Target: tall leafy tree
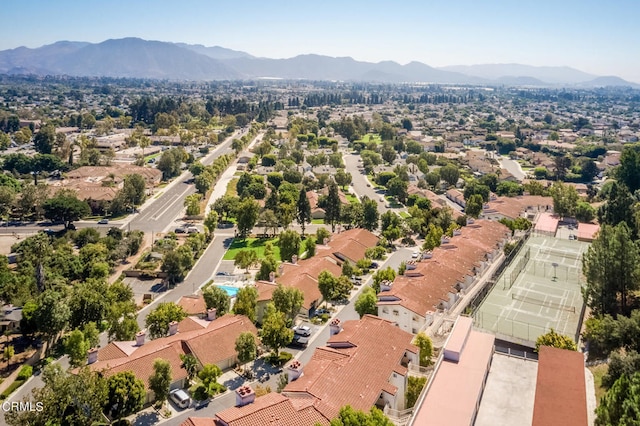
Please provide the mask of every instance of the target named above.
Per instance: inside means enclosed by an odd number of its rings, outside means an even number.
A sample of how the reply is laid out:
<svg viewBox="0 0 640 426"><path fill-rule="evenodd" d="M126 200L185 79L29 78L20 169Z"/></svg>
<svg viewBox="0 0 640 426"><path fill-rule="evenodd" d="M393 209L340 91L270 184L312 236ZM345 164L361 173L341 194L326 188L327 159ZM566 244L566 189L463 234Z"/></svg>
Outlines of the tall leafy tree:
<svg viewBox="0 0 640 426"><path fill-rule="evenodd" d="M617 182L613 182L610 187L606 197L606 201L599 209L597 213L599 222L603 224L614 226L621 222L625 222L629 225L634 224L633 211L633 207L635 203L634 198L625 185Z"/></svg>
<svg viewBox="0 0 640 426"><path fill-rule="evenodd" d="M364 196L362 199L362 210L363 212L362 227L370 231L378 230L379 220L379 215L378 211L377 204L374 200L369 199L368 197Z"/></svg>
<svg viewBox="0 0 640 426"><path fill-rule="evenodd" d="M307 223L311 223L311 210L309 201L306 194L306 192L303 187L300 191L298 199L296 206L296 219L302 230L302 238L304 238L305 227Z"/></svg>
<svg viewBox="0 0 640 426"><path fill-rule="evenodd" d="M595 424L599 426L636 425L640 423L640 372L635 372L632 376L622 375L607 392L602 398L600 404L596 410L597 417Z"/></svg>
<svg viewBox="0 0 640 426"><path fill-rule="evenodd" d="M107 384L108 394L105 412L110 412L111 416L116 419L120 419L138 411L143 407L146 395L144 383L139 379L130 371L125 371L114 374L107 379Z"/></svg>
<svg viewBox="0 0 640 426"><path fill-rule="evenodd" d="M203 296L207 309L216 308L216 316L221 316L225 314L229 311L230 305L230 296L221 288L217 286L213 285L208 285L203 291Z"/></svg>
<svg viewBox="0 0 640 426"><path fill-rule="evenodd" d="M286 230L280 234L278 241L278 245L280 249L280 256L283 261L291 261L293 256L298 255L300 251L301 241L300 235L294 230Z"/></svg>
<svg viewBox="0 0 640 426"><path fill-rule="evenodd" d="M67 336L64 343L65 351L69 356L70 364L75 367L81 366L82 364L86 362L87 356L87 352L89 349L89 342L86 341L83 332L80 330L76 329Z"/></svg>
<svg viewBox="0 0 640 426"><path fill-rule="evenodd" d="M460 174L459 169L455 165L451 164L447 164L446 166L440 168L439 171L440 178L446 182L450 186L455 186L458 181Z"/></svg>
<svg viewBox="0 0 640 426"><path fill-rule="evenodd" d="M465 210L465 214L473 218L478 218L483 209L484 201L481 194L472 194L466 203Z"/></svg>
<svg viewBox="0 0 640 426"><path fill-rule="evenodd" d="M341 204L337 184L332 181L329 185L328 193L326 201L325 214L324 223L331 225L332 232L335 232L335 228L336 224L340 221L341 211Z"/></svg>
<svg viewBox="0 0 640 426"><path fill-rule="evenodd" d="M255 225L259 216L260 208L259 204L251 197L247 197L242 201L238 205L235 213L236 217L238 230L241 238L245 238L253 228Z"/></svg>
<svg viewBox="0 0 640 426"><path fill-rule="evenodd" d="M239 267L245 269L245 272L248 272L248 268L252 265L257 262L258 258L257 253L253 250L245 249L247 250L241 250L237 252L234 258L234 265Z"/></svg>
<svg viewBox="0 0 640 426"><path fill-rule="evenodd" d="M156 403L162 405L167 399L172 377L171 365L168 361L161 358L154 359L153 368L153 373L149 378L149 389L154 392Z"/></svg>
<svg viewBox="0 0 640 426"><path fill-rule="evenodd" d="M272 299L275 308L279 311L285 314L286 318L291 321L297 316L304 302L304 295L299 289L292 287L286 287L279 283L277 287L273 292Z"/></svg>
<svg viewBox="0 0 640 426"><path fill-rule="evenodd" d="M71 222L76 221L85 216L89 215L91 211L87 203L78 199L74 194L63 191L59 191L57 194L43 203L43 207L46 218L56 221L62 221L65 223L65 227L68 228Z"/></svg>
<svg viewBox="0 0 640 426"><path fill-rule="evenodd" d="M279 349L289 344L293 338L293 331L288 327L285 314L277 310L273 304L274 303L268 303L265 315L263 320L262 337L263 343L271 349L276 355L279 353Z"/></svg>
<svg viewBox="0 0 640 426"><path fill-rule="evenodd" d="M249 332L242 332L237 338L235 342L235 349L237 354L238 360L241 364L246 364L246 363L255 359L257 355L257 347L256 338L253 333Z"/></svg>
<svg viewBox="0 0 640 426"><path fill-rule="evenodd" d="M630 292L637 290L640 283L640 251L637 244L632 239L630 230L624 221L615 226L602 225L597 237L583 257L583 272L586 278L586 284L583 290L583 296L588 306L597 314L613 314L622 313L628 316L630 307L628 301Z"/></svg>
<svg viewBox="0 0 640 426"><path fill-rule="evenodd" d="M626 146L623 151L620 157L620 165L617 169L616 176L632 193L639 189L640 189L640 148L637 146Z"/></svg>
<svg viewBox="0 0 640 426"><path fill-rule="evenodd" d="M375 407L372 408L369 413L353 409L349 404L340 409L338 416L334 419L332 419L330 425L333 426L358 426L362 425L373 426L393 426L393 423L385 416L383 412Z"/></svg>
<svg viewBox="0 0 640 426"><path fill-rule="evenodd" d="M47 290L41 294L38 303L38 309L35 313L35 321L38 331L43 334L47 341L47 353L51 350L52 345L56 342L59 335L67 327L70 315L70 310L63 295L55 290Z"/></svg>
<svg viewBox="0 0 640 426"><path fill-rule="evenodd" d="M578 202L579 196L574 186L562 183L563 182L555 182L549 191L553 199L554 207L554 212L560 216L566 217L564 216L573 217L575 214L575 210Z"/></svg>
<svg viewBox="0 0 640 426"><path fill-rule="evenodd" d="M257 313L256 312L257 307L258 293L255 287L251 286L247 286L240 289L237 294L235 303L233 309L234 314L247 316L252 322L255 322Z"/></svg>
<svg viewBox="0 0 640 426"><path fill-rule="evenodd" d="M419 361L421 367L426 367L432 364L433 349L433 345L431 340L427 334L423 332L419 332L416 336L414 340L414 344L420 348Z"/></svg>
<svg viewBox="0 0 640 426"><path fill-rule="evenodd" d="M145 324L149 332L150 338L154 339L168 335L169 329L169 323L174 321L179 322L184 319L187 315L182 307L172 302L161 302L155 309L150 312L146 318Z"/></svg>
<svg viewBox="0 0 640 426"><path fill-rule="evenodd" d="M377 315L377 297L375 291L372 287L367 286L364 290L359 296L355 303L355 309L361 318L366 314Z"/></svg>
<svg viewBox="0 0 640 426"><path fill-rule="evenodd" d="M10 410L5 413L5 422L12 426L39 425L57 424L62 425L87 425L98 424L104 421L103 409L107 400L107 389L106 382L99 373L90 371L87 367L80 369L76 374L66 373L58 363L48 365L44 368L41 376L44 383L44 387L37 387L32 390L31 395L25 398L34 408L41 404L42 409L24 410Z"/></svg>
<svg viewBox="0 0 640 426"><path fill-rule="evenodd" d="M51 154L56 140L56 136L54 128L51 124L43 127L35 134L34 139L34 147L36 151L42 154Z"/></svg>

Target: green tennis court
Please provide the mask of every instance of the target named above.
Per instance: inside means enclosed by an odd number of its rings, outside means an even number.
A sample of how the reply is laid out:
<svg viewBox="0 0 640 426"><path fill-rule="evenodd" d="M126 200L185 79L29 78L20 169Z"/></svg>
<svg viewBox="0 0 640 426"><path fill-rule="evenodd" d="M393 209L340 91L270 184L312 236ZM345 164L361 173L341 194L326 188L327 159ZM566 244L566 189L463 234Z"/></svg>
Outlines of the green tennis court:
<svg viewBox="0 0 640 426"><path fill-rule="evenodd" d="M499 339L529 346L535 345L536 338L552 329L576 339L579 332L583 310L583 302L581 291L583 279L581 271L582 255L588 248L588 243L572 240L563 240L546 236L531 236L520 250L516 257L500 276L493 288L474 314L474 325L478 328L494 333Z"/></svg>

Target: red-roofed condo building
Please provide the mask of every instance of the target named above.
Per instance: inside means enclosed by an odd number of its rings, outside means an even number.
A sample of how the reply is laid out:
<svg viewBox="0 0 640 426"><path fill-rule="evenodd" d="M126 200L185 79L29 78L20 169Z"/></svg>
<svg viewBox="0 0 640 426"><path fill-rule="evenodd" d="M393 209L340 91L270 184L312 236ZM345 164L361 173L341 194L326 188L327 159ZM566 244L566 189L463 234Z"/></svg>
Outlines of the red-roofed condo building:
<svg viewBox="0 0 640 426"><path fill-rule="evenodd" d="M236 407L217 412L215 419L188 419L182 426L206 425L214 426L246 426L269 425L287 426L326 425L337 416L341 407L349 405L358 410L368 411L374 406L399 410L404 409L409 370L412 364L419 364L419 348L410 343L414 336L397 328L393 323L372 315L366 315L360 320L348 321L343 325L335 318L330 325L331 336L326 347L317 348L307 366L295 360L285 369L290 381L281 394L273 393L257 398L251 388L245 387L236 391Z"/></svg>
<svg viewBox="0 0 640 426"><path fill-rule="evenodd" d="M474 285L493 259L499 254L510 233L507 227L498 222L485 220L476 220L455 233L453 237L448 239L444 238L442 244L431 253L424 253L418 262L408 265L404 275L398 277L391 283L383 283L378 298L378 315L397 324L402 330L416 334L433 320L433 313L437 310L449 310L458 302L461 293Z"/></svg>
<svg viewBox="0 0 640 426"><path fill-rule="evenodd" d="M224 370L238 363L235 345L236 338L243 332L250 332L257 336L257 330L252 322L245 316L227 314L215 320L215 309L209 311L208 319L201 319L197 317L188 317L179 323L170 324L170 336L145 342L145 332L138 333L135 341L120 341L112 342L99 350L90 350L88 362L93 371L103 371L106 377L120 372L131 371L144 382L147 393L146 403L151 402L155 397L149 387L149 378L152 374L154 359L161 358L170 362L173 381L170 389L183 388L187 373L183 366L179 355L191 354L195 356L201 369L205 364L214 364Z"/></svg>

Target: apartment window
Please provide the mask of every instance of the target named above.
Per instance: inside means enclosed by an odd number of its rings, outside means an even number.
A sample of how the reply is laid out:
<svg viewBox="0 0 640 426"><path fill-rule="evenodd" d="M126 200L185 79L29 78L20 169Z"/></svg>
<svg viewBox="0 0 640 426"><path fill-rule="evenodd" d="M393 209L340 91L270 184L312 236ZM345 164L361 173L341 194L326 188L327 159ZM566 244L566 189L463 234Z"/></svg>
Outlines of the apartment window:
<svg viewBox="0 0 640 426"><path fill-rule="evenodd" d="M386 314L388 313L388 308L383 308L382 312Z"/></svg>
<svg viewBox="0 0 640 426"><path fill-rule="evenodd" d="M394 316L398 316L399 315L399 311L397 310L393 310L393 314Z"/></svg>

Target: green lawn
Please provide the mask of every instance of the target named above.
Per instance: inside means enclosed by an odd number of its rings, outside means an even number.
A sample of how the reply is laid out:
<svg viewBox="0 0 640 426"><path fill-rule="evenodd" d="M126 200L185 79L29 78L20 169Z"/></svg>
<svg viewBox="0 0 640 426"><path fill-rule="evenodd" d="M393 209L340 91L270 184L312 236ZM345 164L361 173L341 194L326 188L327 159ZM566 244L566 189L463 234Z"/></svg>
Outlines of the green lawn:
<svg viewBox="0 0 640 426"><path fill-rule="evenodd" d="M236 188L239 178L234 178L229 181L226 191L225 195L229 195L234 197L238 196Z"/></svg>
<svg viewBox="0 0 640 426"><path fill-rule="evenodd" d="M411 217L411 215L407 212L402 211L398 213L403 219L406 219Z"/></svg>
<svg viewBox="0 0 640 426"><path fill-rule="evenodd" d="M382 142L381 138L379 134L367 133L367 134L363 136L361 140L357 140L354 142L368 142L372 141L378 144Z"/></svg>
<svg viewBox="0 0 640 426"><path fill-rule="evenodd" d="M279 238L276 237L272 238L247 238L243 240L239 238L235 239L223 257L223 260L234 260L237 253L241 250L252 250L256 252L259 259L263 259L265 256L264 252L266 243L271 242L273 247L273 251L276 259L281 261L280 254L280 250L277 244ZM301 244L299 254L302 254L304 250L303 244Z"/></svg>
<svg viewBox="0 0 640 426"><path fill-rule="evenodd" d="M324 219L312 219L311 223L313 224L317 224L321 225L324 224Z"/></svg>
<svg viewBox="0 0 640 426"><path fill-rule="evenodd" d="M606 392L606 388L602 387L601 382L602 384L602 378L606 373L608 369L608 364L598 364L600 365L593 366L588 368L592 373L594 377L594 382L596 401L596 405L599 405L601 398Z"/></svg>
<svg viewBox="0 0 640 426"><path fill-rule="evenodd" d="M144 160L146 164L149 160L160 157L162 155L162 151L158 152L147 156L145 156Z"/></svg>
<svg viewBox="0 0 640 426"><path fill-rule="evenodd" d="M360 202L360 201L355 195L347 193L345 193L345 196L349 202L349 203L354 204L359 204Z"/></svg>
<svg viewBox="0 0 640 426"><path fill-rule="evenodd" d="M236 237L231 245L225 254L222 260L234 260L235 256L239 251L248 249L256 251L259 259L265 258L264 252L265 246L267 242L271 242L273 246L273 249L276 259L280 259L280 251L277 245L277 238L264 239L262 238L247 238L243 240Z"/></svg>

